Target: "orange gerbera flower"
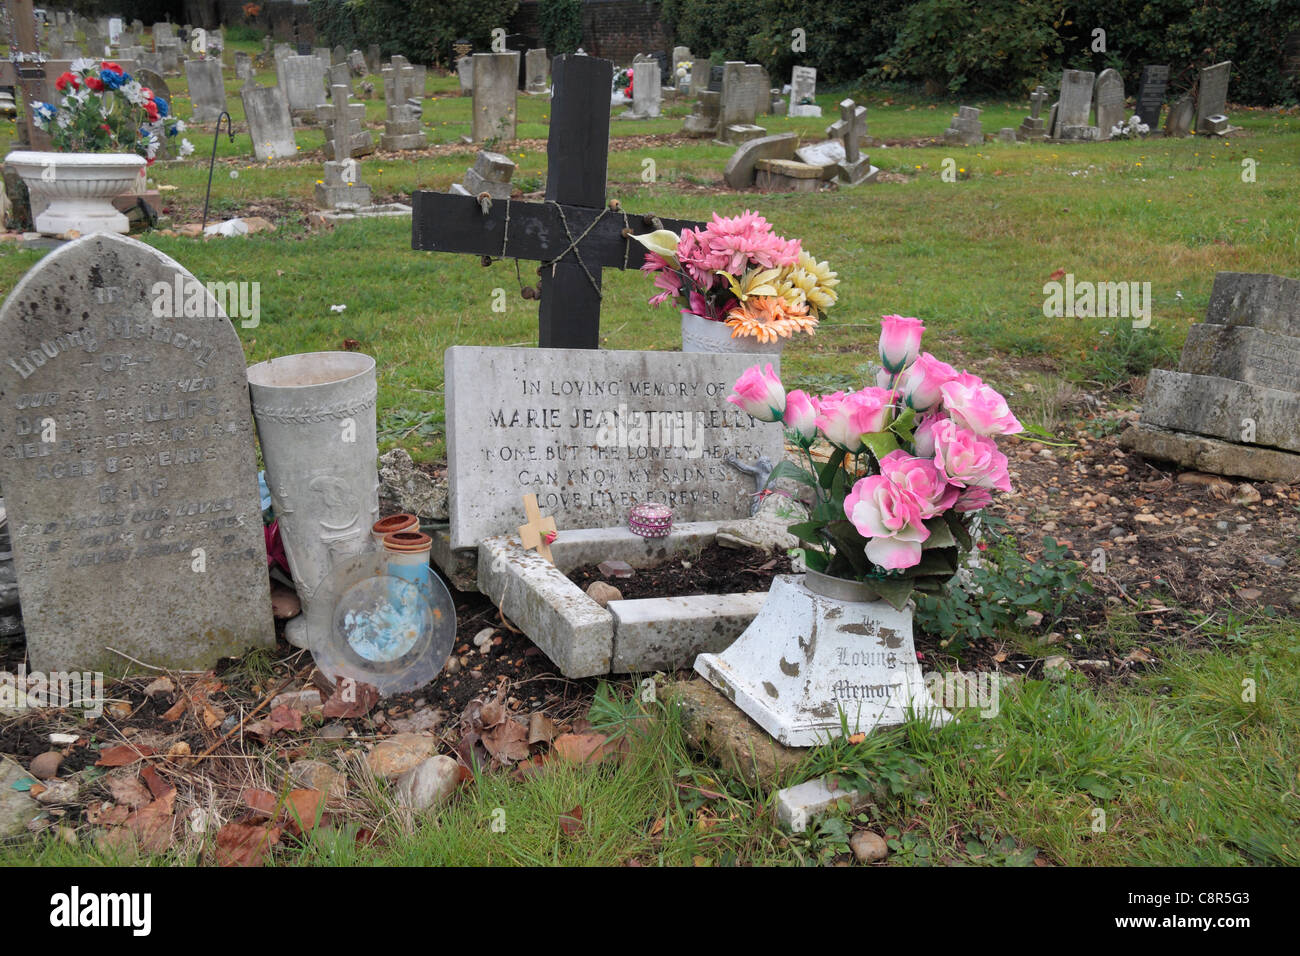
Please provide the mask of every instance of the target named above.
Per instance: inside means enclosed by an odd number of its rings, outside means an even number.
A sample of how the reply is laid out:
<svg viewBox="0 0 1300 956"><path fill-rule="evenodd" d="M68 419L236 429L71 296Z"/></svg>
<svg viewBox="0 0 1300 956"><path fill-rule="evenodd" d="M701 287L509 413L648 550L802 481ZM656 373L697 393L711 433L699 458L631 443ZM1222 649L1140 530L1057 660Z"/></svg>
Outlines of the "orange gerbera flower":
<svg viewBox="0 0 1300 956"><path fill-rule="evenodd" d="M753 336L761 343L775 342L779 338L789 337L793 332L805 331L812 335L818 320L809 314L806 304L789 305L783 297L761 296L751 296L728 313L726 324L733 329L732 337Z"/></svg>

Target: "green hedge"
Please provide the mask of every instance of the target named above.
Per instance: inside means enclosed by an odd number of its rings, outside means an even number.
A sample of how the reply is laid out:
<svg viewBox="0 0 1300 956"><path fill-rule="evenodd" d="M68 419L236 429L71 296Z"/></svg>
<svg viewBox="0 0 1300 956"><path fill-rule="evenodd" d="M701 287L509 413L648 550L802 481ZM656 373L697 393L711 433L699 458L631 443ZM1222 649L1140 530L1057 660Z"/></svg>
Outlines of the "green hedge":
<svg viewBox="0 0 1300 956"><path fill-rule="evenodd" d="M1234 62L1230 100L1268 106L1300 101L1300 76L1284 73L1286 40L1300 28L1300 0L1235 0L1222 6L1212 0L900 0L822 0L814 5L802 0L662 0L662 15L676 41L690 46L698 58L737 59L761 62L776 77L788 77L792 64L815 66L825 85L848 85L864 81L922 84L931 91L1023 94L1038 83L1053 84L1063 69L1120 69L1132 94L1144 64L1161 63L1171 66L1171 91L1190 88L1198 68L1226 59ZM791 50L792 29L806 31L806 53ZM1096 28L1106 30L1105 51L1092 50Z"/></svg>
<svg viewBox="0 0 1300 956"><path fill-rule="evenodd" d="M319 44L363 49L371 43L378 44L384 57L400 54L417 63L451 62L453 41L463 37L474 43L477 49L487 50L493 28L508 28L508 24L518 7L519 0L311 0L311 10Z"/></svg>
<svg viewBox="0 0 1300 956"><path fill-rule="evenodd" d="M581 45L583 29L583 0L540 0L538 14L542 45L547 51L547 55L551 57L575 52Z"/></svg>

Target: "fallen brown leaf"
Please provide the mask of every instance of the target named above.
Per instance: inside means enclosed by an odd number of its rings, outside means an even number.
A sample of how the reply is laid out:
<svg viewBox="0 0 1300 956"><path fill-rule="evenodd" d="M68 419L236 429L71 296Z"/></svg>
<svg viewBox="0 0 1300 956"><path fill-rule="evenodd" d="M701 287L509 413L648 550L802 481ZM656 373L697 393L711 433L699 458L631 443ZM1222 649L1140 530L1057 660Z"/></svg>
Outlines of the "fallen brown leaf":
<svg viewBox="0 0 1300 956"><path fill-rule="evenodd" d="M154 798L148 789L138 778L122 776L116 777L110 776L105 778L105 785L115 803L128 807L134 810L145 806L152 802Z"/></svg>
<svg viewBox="0 0 1300 956"><path fill-rule="evenodd" d="M176 789L162 777L154 767L146 765L140 772L141 777L155 799L159 799L172 792Z"/></svg>
<svg viewBox="0 0 1300 956"><path fill-rule="evenodd" d="M608 756L618 756L627 752L627 740L622 737L613 740L602 734L564 734L554 739L552 753L559 758L579 763L589 762L596 763Z"/></svg>
<svg viewBox="0 0 1300 956"><path fill-rule="evenodd" d="M571 810L559 816L558 821L561 831L570 837L575 837L583 831L583 811L580 804Z"/></svg>
<svg viewBox="0 0 1300 956"><path fill-rule="evenodd" d="M217 864L224 867L232 866L249 867L263 865L266 853L280 840L281 828L266 823L256 824L233 822L223 826L217 835L215 856Z"/></svg>
<svg viewBox="0 0 1300 956"><path fill-rule="evenodd" d="M378 690L374 685L348 680L341 680L323 707L323 716L327 718L352 718L364 716L372 710L380 698Z"/></svg>
<svg viewBox="0 0 1300 956"><path fill-rule="evenodd" d="M558 734L558 730L555 724L544 713L538 712L531 715L529 722L527 741L530 745L540 743L548 743L554 740Z"/></svg>
<svg viewBox="0 0 1300 956"><path fill-rule="evenodd" d="M283 729L297 731L302 729L302 714L297 710L285 704L273 709L268 718L272 726L277 730Z"/></svg>
<svg viewBox="0 0 1300 956"><path fill-rule="evenodd" d="M100 752L100 759L96 762L96 766L111 767L117 767L126 766L139 760L152 755L156 752L153 748L147 745L119 745Z"/></svg>
<svg viewBox="0 0 1300 956"><path fill-rule="evenodd" d="M505 765L526 759L529 755L527 736L527 729L513 719L507 719L482 735L481 740L484 746L493 757Z"/></svg>

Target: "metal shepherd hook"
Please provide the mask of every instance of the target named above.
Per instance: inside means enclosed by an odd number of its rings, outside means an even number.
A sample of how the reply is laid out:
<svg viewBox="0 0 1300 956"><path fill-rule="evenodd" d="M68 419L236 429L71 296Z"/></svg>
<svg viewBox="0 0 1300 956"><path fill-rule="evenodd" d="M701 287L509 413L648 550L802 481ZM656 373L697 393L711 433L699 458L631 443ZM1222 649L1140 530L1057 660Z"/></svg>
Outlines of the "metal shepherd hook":
<svg viewBox="0 0 1300 956"><path fill-rule="evenodd" d="M230 115L227 111L223 111L217 118L210 160L208 180L200 236L205 232L214 167L216 150L220 132L220 124L223 117L226 121L229 138L233 144L234 136L232 122Z"/></svg>

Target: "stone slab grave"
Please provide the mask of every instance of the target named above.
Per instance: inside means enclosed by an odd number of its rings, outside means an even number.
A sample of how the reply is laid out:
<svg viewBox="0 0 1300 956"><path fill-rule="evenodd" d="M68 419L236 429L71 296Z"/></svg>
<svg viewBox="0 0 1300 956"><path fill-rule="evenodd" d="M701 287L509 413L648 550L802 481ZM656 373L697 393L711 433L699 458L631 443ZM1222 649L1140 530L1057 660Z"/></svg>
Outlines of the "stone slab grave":
<svg viewBox="0 0 1300 956"><path fill-rule="evenodd" d="M724 180L732 189L745 189L756 184L757 163L763 160L793 160L797 134L790 132L769 136L760 137L742 144L729 159L724 170Z"/></svg>
<svg viewBox="0 0 1300 956"><path fill-rule="evenodd" d="M1063 74L1054 137L1059 140L1094 141L1099 138L1098 128L1089 122L1096 76L1093 72L1067 69Z"/></svg>
<svg viewBox="0 0 1300 956"><path fill-rule="evenodd" d="M278 87L264 87L252 82L250 77L250 83L239 90L248 124L254 155L257 160L281 159L296 156L297 146L294 138L292 119L284 92Z"/></svg>
<svg viewBox="0 0 1300 956"><path fill-rule="evenodd" d="M100 671L117 675L133 669L125 654L154 667L203 670L250 647L275 647L244 354L234 328L210 294L178 263L147 245L117 234L101 233L77 239L49 253L23 277L0 310L0 334L7 350L0 372L0 466L31 664L42 671ZM159 283L170 292L160 299L154 287Z"/></svg>
<svg viewBox="0 0 1300 956"><path fill-rule="evenodd" d="M823 182L822 167L788 159L761 159L755 165L755 185L761 192L816 192Z"/></svg>
<svg viewBox="0 0 1300 956"><path fill-rule="evenodd" d="M451 550L477 549L478 587L570 677L686 666L700 650L724 648L754 616L765 597L675 597L596 604L562 573L585 564L617 559L644 569L672 554L705 546L716 537L719 523L749 520L756 479L727 464L729 455L744 463L781 461L784 440L780 425L759 422L725 401L734 382L755 359L743 354L456 347L446 352L449 526L444 539ZM516 531L524 521L522 497L534 493L543 514L554 519L560 535L551 545L556 565L522 546ZM647 500L665 503L674 510L674 532L666 539L643 539L626 529L630 508ZM435 547L434 560L447 552Z"/></svg>
<svg viewBox="0 0 1300 956"><path fill-rule="evenodd" d="M220 61L212 58L186 60L185 68L192 102L192 121L196 123L205 123L214 121L227 109L226 94Z"/></svg>
<svg viewBox="0 0 1300 956"><path fill-rule="evenodd" d="M511 179L518 165L508 157L496 152L483 150L478 153L474 165L467 169L463 183L453 184L450 191L455 194L479 197L484 194L495 200L504 200L510 198L513 188Z"/></svg>
<svg viewBox="0 0 1300 956"><path fill-rule="evenodd" d="M1040 115L1043 103L1047 100L1047 94L1045 88L1039 85L1031 95L1031 114L1023 120L1021 126L1016 129L1016 139L1023 141L1041 140L1047 135L1044 121Z"/></svg>
<svg viewBox="0 0 1300 956"><path fill-rule="evenodd" d="M1121 444L1141 454L1209 472L1280 482L1300 481L1300 280L1273 275L1220 272L1216 276L1204 323L1190 328L1177 371L1155 369L1149 374L1141 421L1121 435Z"/></svg>
<svg viewBox="0 0 1300 956"><path fill-rule="evenodd" d="M822 115L821 107L815 103L817 72L815 68L800 66L793 66L791 76L791 89L787 114L791 118L806 117L818 117Z"/></svg>
<svg viewBox="0 0 1300 956"><path fill-rule="evenodd" d="M608 92L612 85L613 65L609 60L574 53L553 60L553 81L545 204L508 201L483 204L473 197L416 190L413 199L412 249L473 254L479 257L527 259L547 263L540 276L539 344L545 347L598 348L602 268L638 269L645 261L645 247L628 237L661 229L702 228L701 223L631 213L605 204L610 115Z"/></svg>
<svg viewBox="0 0 1300 956"><path fill-rule="evenodd" d="M1099 140L1111 139L1113 127L1124 123L1127 117L1124 85L1122 75L1114 69L1108 68L1103 70L1097 75L1094 86L1094 107Z"/></svg>
<svg viewBox="0 0 1300 956"><path fill-rule="evenodd" d="M761 66L740 61L728 61L724 66L720 96L719 117L716 129L716 143L729 146L765 135L766 130L756 125L760 95L768 91L766 73Z"/></svg>
<svg viewBox="0 0 1300 956"><path fill-rule="evenodd" d="M1169 65L1147 65L1143 69L1137 92L1136 113L1141 121L1153 131L1157 130L1162 109L1169 76Z"/></svg>
<svg viewBox="0 0 1300 956"><path fill-rule="evenodd" d="M963 145L968 146L981 145L984 140L980 119L981 109L960 105L958 114L951 119L949 127L944 131L944 142L949 145Z"/></svg>
<svg viewBox="0 0 1300 956"><path fill-rule="evenodd" d="M550 59L545 48L539 48L526 50L525 57L526 85L525 92L534 95L544 95L549 91L550 79Z"/></svg>
<svg viewBox="0 0 1300 956"><path fill-rule="evenodd" d="M1227 93L1232 65L1230 60L1200 69L1196 105L1196 132L1205 135L1227 135L1240 129L1231 126L1225 114Z"/></svg>
<svg viewBox="0 0 1300 956"><path fill-rule="evenodd" d="M515 139L517 118L516 103L520 56L517 51L503 53L477 53L472 55L473 69L472 139L475 143L490 140L509 142Z"/></svg>

